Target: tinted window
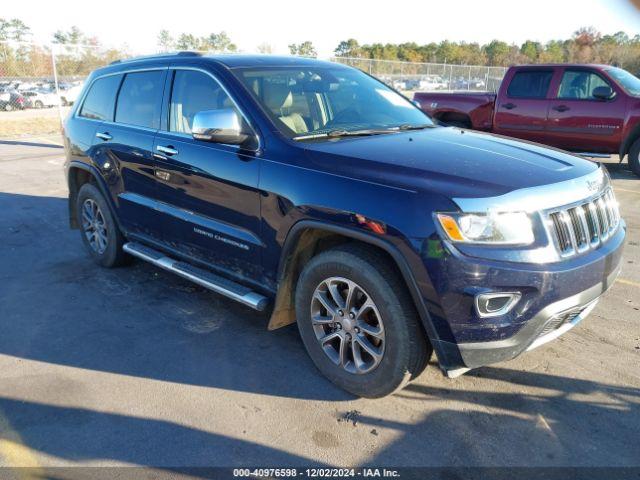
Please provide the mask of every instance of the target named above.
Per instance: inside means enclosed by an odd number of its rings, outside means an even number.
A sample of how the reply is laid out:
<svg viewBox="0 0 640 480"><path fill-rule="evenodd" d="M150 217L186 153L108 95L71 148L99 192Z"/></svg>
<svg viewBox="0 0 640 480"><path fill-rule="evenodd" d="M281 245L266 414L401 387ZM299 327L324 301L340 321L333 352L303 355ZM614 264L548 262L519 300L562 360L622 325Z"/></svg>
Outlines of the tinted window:
<svg viewBox="0 0 640 480"><path fill-rule="evenodd" d="M100 120L112 120L113 116L113 109L116 93L121 79L121 75L113 75L98 79L92 85L85 99L79 114L82 117Z"/></svg>
<svg viewBox="0 0 640 480"><path fill-rule="evenodd" d="M508 88L508 96L518 98L545 98L553 75L553 71L520 71L514 75Z"/></svg>
<svg viewBox="0 0 640 480"><path fill-rule="evenodd" d="M607 82L600 76L592 72L576 70L568 70L564 72L558 94L558 98L566 99L587 100L595 100L592 94L594 89L600 86L609 86Z"/></svg>
<svg viewBox="0 0 640 480"><path fill-rule="evenodd" d="M159 128L160 118L160 112L163 84L163 71L150 71L126 74L118 98L116 109L116 122L126 124L151 128Z"/></svg>
<svg viewBox="0 0 640 480"><path fill-rule="evenodd" d="M194 115L201 111L235 108L232 101L218 82L208 75L198 71L182 70L176 70L174 79L170 105L169 130L182 133L191 133Z"/></svg>

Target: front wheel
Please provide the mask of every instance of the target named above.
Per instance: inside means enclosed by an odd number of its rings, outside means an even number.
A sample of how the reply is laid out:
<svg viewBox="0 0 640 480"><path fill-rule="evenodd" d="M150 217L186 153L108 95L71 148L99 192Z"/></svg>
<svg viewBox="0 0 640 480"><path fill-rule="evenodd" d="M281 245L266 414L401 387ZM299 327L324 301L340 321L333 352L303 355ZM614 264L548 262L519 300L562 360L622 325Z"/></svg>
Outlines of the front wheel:
<svg viewBox="0 0 640 480"><path fill-rule="evenodd" d="M640 176L640 137L632 145L629 152L628 159L628 163L630 168L635 175Z"/></svg>
<svg viewBox="0 0 640 480"><path fill-rule="evenodd" d="M376 398L390 394L402 388L425 369L432 352L420 323L419 317L403 280L388 259L376 250L355 243L321 253L309 261L299 278L295 294L297 322L301 337L314 364L329 380L350 393L363 397Z"/></svg>
<svg viewBox="0 0 640 480"><path fill-rule="evenodd" d="M88 183L83 185L78 193L76 206L77 217L79 222L82 241L95 262L106 268L118 266L128 263L130 258L122 249L125 239L121 233L108 205L100 190L94 185Z"/></svg>

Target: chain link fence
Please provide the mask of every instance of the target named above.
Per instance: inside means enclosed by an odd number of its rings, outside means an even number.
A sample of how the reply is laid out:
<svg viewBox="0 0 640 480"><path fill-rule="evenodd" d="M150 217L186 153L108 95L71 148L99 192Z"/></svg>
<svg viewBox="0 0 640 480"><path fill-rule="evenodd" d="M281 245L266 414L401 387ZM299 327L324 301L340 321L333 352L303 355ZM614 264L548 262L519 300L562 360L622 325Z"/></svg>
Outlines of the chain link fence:
<svg viewBox="0 0 640 480"><path fill-rule="evenodd" d="M90 72L115 60L130 57L129 52L92 45L72 45L54 44L46 45L18 42L0 42L0 138L24 136L55 135L59 133L61 122L80 93L85 79ZM352 66L373 75L410 98L418 91L496 91L507 69L499 67L469 66L428 63L418 63L339 57L335 57L330 60Z"/></svg>
<svg viewBox="0 0 640 480"><path fill-rule="evenodd" d="M360 69L380 79L393 88L402 92L409 96L418 91L497 91L507 69L503 67L496 67L429 63L419 63L398 61L340 57L334 57L330 60Z"/></svg>
<svg viewBox="0 0 640 480"><path fill-rule="evenodd" d="M7 138L24 136L59 135L61 122L81 92L85 79L91 71L115 60L129 56L126 52L92 45L71 45L55 44L45 45L22 42L0 42L0 138Z"/></svg>

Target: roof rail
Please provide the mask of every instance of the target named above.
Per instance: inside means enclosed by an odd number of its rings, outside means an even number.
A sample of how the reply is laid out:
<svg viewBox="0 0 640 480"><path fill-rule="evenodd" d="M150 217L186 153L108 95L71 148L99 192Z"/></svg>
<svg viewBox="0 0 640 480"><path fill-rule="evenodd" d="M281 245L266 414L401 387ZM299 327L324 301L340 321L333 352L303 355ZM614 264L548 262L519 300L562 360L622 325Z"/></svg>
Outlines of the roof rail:
<svg viewBox="0 0 640 480"><path fill-rule="evenodd" d="M134 61L149 59L166 58L164 57L182 56L193 57L202 56L202 53L194 51L180 51L176 52L170 52L150 55L133 57L125 59L119 59L114 61L110 63L110 65Z"/></svg>

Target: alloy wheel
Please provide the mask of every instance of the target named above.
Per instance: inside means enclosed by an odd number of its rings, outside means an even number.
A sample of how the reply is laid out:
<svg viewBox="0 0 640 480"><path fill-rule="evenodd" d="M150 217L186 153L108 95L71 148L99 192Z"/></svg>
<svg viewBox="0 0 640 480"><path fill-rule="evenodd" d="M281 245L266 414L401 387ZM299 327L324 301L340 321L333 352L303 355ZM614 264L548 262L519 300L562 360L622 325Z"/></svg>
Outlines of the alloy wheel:
<svg viewBox="0 0 640 480"><path fill-rule="evenodd" d="M332 277L322 281L315 289L311 303L311 320L315 335L322 349L333 363L352 374L367 374L378 366L383 358L385 347L385 334L383 322L378 309L368 293L358 284L348 279L340 277Z"/></svg>
<svg viewBox="0 0 640 480"><path fill-rule="evenodd" d="M97 253L101 255L106 250L108 243L108 234L104 217L99 206L94 200L89 198L84 201L82 207L82 227L87 240L91 248Z"/></svg>

